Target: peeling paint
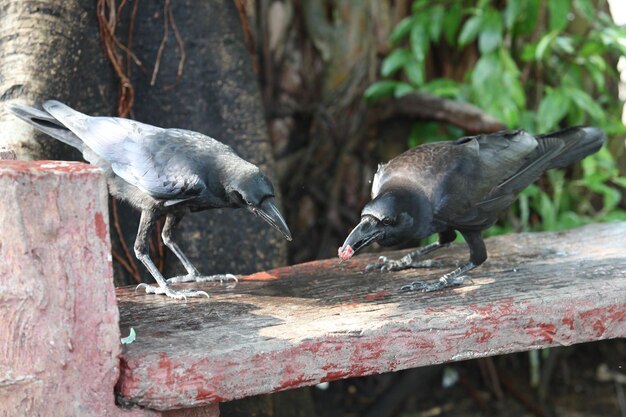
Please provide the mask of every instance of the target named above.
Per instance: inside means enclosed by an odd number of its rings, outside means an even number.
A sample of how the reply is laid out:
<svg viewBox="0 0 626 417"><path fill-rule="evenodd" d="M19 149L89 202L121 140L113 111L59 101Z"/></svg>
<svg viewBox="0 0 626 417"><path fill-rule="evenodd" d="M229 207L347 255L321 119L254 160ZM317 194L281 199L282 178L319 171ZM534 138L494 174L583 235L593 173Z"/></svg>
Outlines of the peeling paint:
<svg viewBox="0 0 626 417"><path fill-rule="evenodd" d="M529 335L533 336L536 340L540 340L544 342L551 343L554 341L554 337L556 333L556 328L553 324L549 323L536 323L532 318L528 324L525 330Z"/></svg>
<svg viewBox="0 0 626 417"><path fill-rule="evenodd" d="M239 280L259 280L263 281L268 280L275 280L279 277L275 275L268 272L259 272L253 274L241 276L240 275Z"/></svg>
<svg viewBox="0 0 626 417"><path fill-rule="evenodd" d="M571 317L566 317L562 319L561 322L563 325L568 326L569 330L573 330L574 328L574 319Z"/></svg>
<svg viewBox="0 0 626 417"><path fill-rule="evenodd" d="M104 220L104 218L101 212L96 212L94 218L94 219L96 230L97 235L101 240L106 242L108 237L107 234L107 225Z"/></svg>

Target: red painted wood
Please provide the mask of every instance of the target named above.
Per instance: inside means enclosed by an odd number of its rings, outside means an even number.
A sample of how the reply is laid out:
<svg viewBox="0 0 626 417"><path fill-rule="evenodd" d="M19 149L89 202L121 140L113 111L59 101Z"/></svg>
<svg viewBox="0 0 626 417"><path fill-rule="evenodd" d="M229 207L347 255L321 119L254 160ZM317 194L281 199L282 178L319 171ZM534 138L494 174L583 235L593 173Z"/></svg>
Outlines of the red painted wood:
<svg viewBox="0 0 626 417"><path fill-rule="evenodd" d="M105 181L99 169L80 163L45 161L0 161L0 318L0 416L116 416L123 413L116 407L113 389L119 374L119 321L113 283L108 225L108 202Z"/></svg>
<svg viewBox="0 0 626 417"><path fill-rule="evenodd" d="M235 289L209 284L191 285L211 293L211 299L196 298L184 302L134 292L132 288L117 289L123 333L130 327L136 328L137 340L123 347L119 392L128 402L159 409L195 406L315 384L320 382L512 352L626 336L626 223L594 225L566 232L513 235L486 240L490 257L487 263L469 274L474 281L462 287L435 293L398 293L399 287L416 279L433 279L454 267L454 260L465 260L469 254L463 243L435 254L447 267L387 273L362 273L364 266L376 258L372 255L358 256L347 262L334 259L281 268L244 277Z"/></svg>
<svg viewBox="0 0 626 417"><path fill-rule="evenodd" d="M100 170L87 164L73 162L0 160L0 318L0 416L174 417L219 417L218 405L183 410L159 411L138 408L122 409L115 404L114 388L119 376L120 333L118 312L113 285L108 219L108 201L105 181Z"/></svg>

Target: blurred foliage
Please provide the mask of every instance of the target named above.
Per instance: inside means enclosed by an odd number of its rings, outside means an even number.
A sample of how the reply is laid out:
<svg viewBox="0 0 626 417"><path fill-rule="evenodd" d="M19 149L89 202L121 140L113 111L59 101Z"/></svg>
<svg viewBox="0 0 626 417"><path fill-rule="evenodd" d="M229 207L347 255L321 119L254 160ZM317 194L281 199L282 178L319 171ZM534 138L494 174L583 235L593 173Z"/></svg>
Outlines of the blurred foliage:
<svg viewBox="0 0 626 417"><path fill-rule="evenodd" d="M616 26L609 15L596 7L591 0L519 0L441 1L415 0L412 5L412 13L398 23L391 36L392 49L382 62L381 73L384 79L371 85L364 94L368 101L390 95L397 97L413 92L425 92L441 97L470 102L498 118L510 128L521 128L534 133L547 132L565 126L588 124L602 127L610 136L623 135L626 129L620 120L622 104L617 97L616 84L619 76L615 68L618 58L626 55L626 27ZM626 219L622 198L626 178L620 176L613 155L605 148L582 162L582 172L551 170L541 180L524 191L504 222L490 229L487 234L499 234L512 231L557 230L603 220ZM427 142L456 138L463 135L461 129L433 122L420 122L415 125L409 139L409 146ZM474 55L473 63L457 79L436 77L432 59L438 48L444 47L452 58L452 65Z"/></svg>

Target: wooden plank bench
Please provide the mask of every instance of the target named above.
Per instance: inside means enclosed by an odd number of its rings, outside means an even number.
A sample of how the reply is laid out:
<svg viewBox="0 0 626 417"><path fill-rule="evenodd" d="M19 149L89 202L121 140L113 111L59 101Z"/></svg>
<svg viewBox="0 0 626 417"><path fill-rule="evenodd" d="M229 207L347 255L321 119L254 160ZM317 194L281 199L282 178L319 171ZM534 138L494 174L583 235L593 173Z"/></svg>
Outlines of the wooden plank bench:
<svg viewBox="0 0 626 417"><path fill-rule="evenodd" d="M0 161L0 307L3 319L0 325L0 415L168 416L218 416L218 402L339 379L503 353L626 336L626 223L598 224L566 232L513 235L486 240L491 259L471 274L474 283L437 293L398 293L398 287L415 279L434 279L468 256L463 243L435 254L446 267L391 273L361 273L365 265L377 258L369 254L341 264L335 258L245 276L235 289L219 285L194 285L211 293L211 298L180 301L134 292L134 288L113 289L105 184L98 170L81 163ZM132 326L138 335L132 344L119 346L120 328L125 336ZM114 401L114 384L118 402L132 409L119 408Z"/></svg>
<svg viewBox="0 0 626 417"><path fill-rule="evenodd" d="M473 283L437 293L400 293L397 288L416 279L435 279L468 256L466 245L457 244L436 254L447 267L388 273L363 273L364 266L377 258L368 254L343 263L333 259L281 268L244 277L235 289L217 285L195 285L211 294L211 299L194 299L184 303L133 292L132 288L117 289L123 334L132 326L138 334L135 343L123 347L119 392L128 402L159 410L198 406L334 380L505 353L626 336L626 223L595 224L566 232L511 235L488 239L489 261L471 273ZM388 254L400 256L407 251Z"/></svg>

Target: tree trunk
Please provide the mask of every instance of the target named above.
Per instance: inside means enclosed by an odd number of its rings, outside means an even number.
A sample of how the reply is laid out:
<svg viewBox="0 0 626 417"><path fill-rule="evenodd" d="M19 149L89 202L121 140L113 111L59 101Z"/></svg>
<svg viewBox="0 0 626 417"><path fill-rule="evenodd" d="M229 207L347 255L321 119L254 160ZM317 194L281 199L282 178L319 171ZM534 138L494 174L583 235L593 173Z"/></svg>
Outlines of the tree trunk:
<svg viewBox="0 0 626 417"><path fill-rule="evenodd" d="M0 102L9 102L14 100L30 104L53 98L60 100L87 113L112 114L114 99L113 74L102 53L97 22L95 1L91 0L38 0L4 0L0 6ZM71 148L42 134L34 134L34 129L8 112L5 106L0 105L0 148L13 149L19 159L80 159L79 153Z"/></svg>
<svg viewBox="0 0 626 417"><path fill-rule="evenodd" d="M146 1L140 3L135 22L133 50L149 71L135 71L132 77L136 98L133 115L137 120L164 127L179 127L204 133L231 146L244 158L258 165L270 178L274 178L273 161L257 83L243 37L241 22L233 2L229 0L204 2L185 0L172 3L172 14L184 46L185 59L182 75L178 81L176 76L181 56L172 24L168 22L168 30L154 87L150 85L164 29L164 19L167 15L166 1ZM188 215L180 224L176 238L184 250L203 274L224 273L247 273L283 265L286 260L286 241L271 227L245 210L224 209L207 211ZM124 224L127 244L132 247L138 219L136 214ZM174 256L166 251L166 275L183 272L182 267Z"/></svg>
<svg viewBox="0 0 626 417"><path fill-rule="evenodd" d="M241 156L259 165L272 178L273 162L256 81L242 35L241 23L235 6L228 0L207 2L177 1L168 21L166 42L163 46L161 59L157 61L170 1L133 1L126 11L136 8L132 49L149 70L135 70L131 79L137 91L133 116L138 120L164 127L179 127L203 132L233 146ZM18 100L32 105L53 97L89 114L115 115L117 80L103 50L98 25L96 2L92 0L63 1L5 0L0 8L0 101ZM181 224L178 241L204 274L220 272L245 273L277 266L285 262L286 245L281 236L262 221L241 210L212 211L188 216ZM78 152L34 130L0 106L0 146L15 151L19 159L80 159ZM137 228L137 213L121 204L119 221L130 255L127 261L135 262L132 248ZM186 56L181 79L176 81L180 54L175 29L179 32ZM121 285L135 282L116 262L116 282ZM123 3L111 1L105 12L109 18ZM151 86L153 64L160 61L155 86ZM166 273L182 270L176 259L172 261ZM118 239L114 237L114 250L118 256L124 251ZM130 25L130 14L126 13L120 24ZM126 44L125 36L120 42ZM140 265L138 271L145 273Z"/></svg>

